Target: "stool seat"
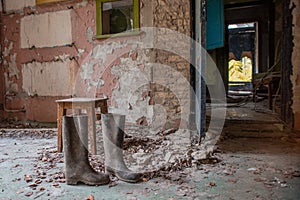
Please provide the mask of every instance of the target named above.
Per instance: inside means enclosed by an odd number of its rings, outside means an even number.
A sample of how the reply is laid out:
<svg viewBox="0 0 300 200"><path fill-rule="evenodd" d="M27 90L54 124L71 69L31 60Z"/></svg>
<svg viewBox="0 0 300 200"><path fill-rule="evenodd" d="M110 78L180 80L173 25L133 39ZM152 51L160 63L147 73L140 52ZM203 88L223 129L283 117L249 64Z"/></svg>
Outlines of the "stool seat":
<svg viewBox="0 0 300 200"><path fill-rule="evenodd" d="M90 103L90 102L94 103L100 101L108 100L108 98L84 98L80 97L82 98L70 98L66 99L56 100L56 103L62 103L60 102L69 103Z"/></svg>
<svg viewBox="0 0 300 200"><path fill-rule="evenodd" d="M58 138L58 152L62 152L63 145L62 140L62 119L66 114L67 109L78 110L81 112L81 110L86 110L88 117L88 134L89 136L91 153L96 155L96 137L95 116L95 108L99 108L101 109L101 113L105 114L109 112L108 111L107 102L108 98L88 98L81 97L77 98L72 98L56 100L57 106L57 116Z"/></svg>

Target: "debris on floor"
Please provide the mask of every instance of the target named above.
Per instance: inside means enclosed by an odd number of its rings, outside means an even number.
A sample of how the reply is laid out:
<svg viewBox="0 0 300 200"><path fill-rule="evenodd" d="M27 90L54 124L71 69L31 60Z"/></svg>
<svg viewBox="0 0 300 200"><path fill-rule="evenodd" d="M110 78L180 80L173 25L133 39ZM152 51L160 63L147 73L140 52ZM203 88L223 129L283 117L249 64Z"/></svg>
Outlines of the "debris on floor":
<svg viewBox="0 0 300 200"><path fill-rule="evenodd" d="M125 161L132 170L144 173L143 182L136 184L130 184L122 182L115 177L111 177L111 182L108 186L88 187L84 185L68 186L65 182L63 153L57 152L57 133L55 129L0 129L0 166L1 170L0 177L0 199L59 199L63 198L70 199L300 199L300 193L298 189L300 185L300 139L289 135L280 138L250 137L223 137L213 149L210 145L205 146L205 142L198 146L190 146L189 132L185 130L164 130L157 133L141 126L127 126L124 144L124 151ZM90 163L95 170L104 172L104 155L102 141L101 126L97 125L97 155L89 155ZM230 127L226 127L226 131L230 131Z"/></svg>

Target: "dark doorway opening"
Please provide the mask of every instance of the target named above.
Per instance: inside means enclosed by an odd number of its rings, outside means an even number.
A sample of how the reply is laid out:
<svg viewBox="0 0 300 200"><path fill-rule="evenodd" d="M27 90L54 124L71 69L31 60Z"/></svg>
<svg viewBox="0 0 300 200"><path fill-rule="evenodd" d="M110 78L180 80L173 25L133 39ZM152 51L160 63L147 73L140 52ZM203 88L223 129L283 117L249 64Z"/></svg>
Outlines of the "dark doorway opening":
<svg viewBox="0 0 300 200"><path fill-rule="evenodd" d="M256 37L257 33L256 28L257 26L255 22L250 22L252 23L232 24L228 25L228 44L229 52L228 59L229 57L228 66L228 85L229 91L233 90L234 91L250 91L253 89L252 84L253 73L257 73L258 69L257 68L257 51L256 49L257 45L257 41Z"/></svg>

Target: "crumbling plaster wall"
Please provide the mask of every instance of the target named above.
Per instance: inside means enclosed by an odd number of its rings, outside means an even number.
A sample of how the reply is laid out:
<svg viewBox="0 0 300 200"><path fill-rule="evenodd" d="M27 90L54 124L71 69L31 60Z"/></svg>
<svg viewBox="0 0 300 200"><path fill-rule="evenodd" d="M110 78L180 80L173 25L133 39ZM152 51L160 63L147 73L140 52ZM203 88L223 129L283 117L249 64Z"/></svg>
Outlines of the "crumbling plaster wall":
<svg viewBox="0 0 300 200"><path fill-rule="evenodd" d="M150 126L155 130L162 127L166 128L182 126L186 128L186 122L188 118L189 104L189 55L185 55L186 61L181 55L156 49L145 49L143 46L143 34L133 37L110 39L100 44L94 46L91 56L87 63L83 64L81 70L80 75L84 82L79 84L88 89L89 95L105 95L109 97L111 106L109 111L126 114L129 122ZM141 1L141 28L148 27L167 28L182 34L188 37L189 33L189 1L184 0L180 1L156 0L150 1ZM167 44L171 42L173 49L184 49L189 52L189 40L181 40L180 35L169 35L165 37L166 32L162 31L155 32L157 35L152 39L155 47L159 44ZM176 73L178 77L184 77L184 81L176 79ZM77 86L79 94L82 90ZM157 38L163 39L167 41L162 41Z"/></svg>
<svg viewBox="0 0 300 200"><path fill-rule="evenodd" d="M155 41L160 44L166 44L171 45L170 49L174 49L176 53L165 51L161 49L157 49L155 52L156 63L160 63L173 69L169 70L164 67L156 67L153 73L153 79L157 82L161 82L164 84L154 84L152 87L154 104L159 104L164 106L167 124L164 126L169 127L179 126L186 127L188 118L190 98L189 71L189 55L186 55L190 48L189 43L181 34L190 37L190 1L186 0L179 0L175 1L169 0L154 0L154 10L155 8L154 23L155 27L167 28L179 33L175 35L170 35L170 37L162 37L162 40ZM180 73L181 77L180 80L174 80L176 77L173 71ZM156 115L154 120L161 121L161 115ZM162 31L158 32L158 35L164 35L169 33ZM156 108L158 112L162 108L158 106ZM172 40L172 44L167 42Z"/></svg>
<svg viewBox="0 0 300 200"><path fill-rule="evenodd" d="M92 1L68 1L59 3L39 5L35 5L35 0L6 0L4 3L4 12L1 12L1 51L3 59L1 65L1 78L4 85L2 86L3 94L0 104L4 105L0 112L2 117L15 117L22 120L35 120L43 122L52 122L56 121L56 107L55 100L72 94L72 84L82 61L92 49L93 45L90 41L91 36L88 33L89 28L95 30L95 3Z"/></svg>
<svg viewBox="0 0 300 200"><path fill-rule="evenodd" d="M34 5L34 1L23 0L20 4L9 3L15 6L6 7L6 13L1 13L2 24L1 29L1 40L3 60L1 67L4 73L5 91L7 95L4 100L6 109L15 110L24 108L27 112L3 112L5 117L16 117L20 119L43 121L56 121L56 109L55 100L71 95L95 97L104 95L109 97L110 112L126 113L128 122L167 128L179 125L181 121L187 121L189 104L189 63L179 55L161 50L151 49L145 49L137 43L142 39L143 35L116 38L107 40L94 38L96 28L95 23L95 1L80 0L40 5ZM189 0L176 1L166 0L140 0L140 19L141 27L158 27L169 28L189 36ZM166 38L171 41L178 41L174 47L188 49L190 44L180 43L181 38ZM174 73L178 73L185 78L185 81L174 81ZM173 70L167 70L159 65L170 66ZM157 34L165 34L163 31ZM163 41L153 41L159 43ZM177 92L173 92L175 87Z"/></svg>
<svg viewBox="0 0 300 200"><path fill-rule="evenodd" d="M291 5L293 4L296 6L292 13L293 15L293 32L294 42L293 40L294 45L292 57L293 70L293 74L291 78L291 79L293 86L293 102L294 122L294 126L296 130L300 130L300 58L299 60L300 52L300 0L291 0Z"/></svg>

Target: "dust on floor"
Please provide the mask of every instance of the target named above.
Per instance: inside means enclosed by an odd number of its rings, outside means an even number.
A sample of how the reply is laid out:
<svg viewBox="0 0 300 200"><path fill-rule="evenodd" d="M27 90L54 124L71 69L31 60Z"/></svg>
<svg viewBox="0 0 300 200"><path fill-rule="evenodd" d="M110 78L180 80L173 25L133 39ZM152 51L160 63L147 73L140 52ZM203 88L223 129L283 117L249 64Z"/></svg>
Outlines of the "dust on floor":
<svg viewBox="0 0 300 200"><path fill-rule="evenodd" d="M299 138L288 137L274 138L227 138L219 142L216 151L209 159L197 160L192 160L192 163L185 163L184 160L171 162L172 155L156 155L158 147L164 142L168 143L170 152L174 151L175 156L180 150L180 146L166 141L161 141L157 135L151 139L147 139L135 138L141 143L140 147L130 144L136 139L131 135L124 140L128 143L126 154L135 154L140 151L143 155L134 157L127 155L126 160L132 169L142 170L146 175L143 182L136 184L125 183L112 177L113 181L109 185L101 186L87 186L83 185L71 186L65 184L63 154L56 152L56 130L39 129L17 130L1 129L0 133L1 137L0 142L0 199L134 199L166 199L170 200L185 199L286 199L300 199L300 143ZM90 157L91 163L96 170L103 171L103 161L100 155ZM143 162L144 154L151 156L152 162ZM143 147L153 148L148 152L139 150ZM135 165L142 163L145 167L144 171ZM152 167L156 164L162 167L158 170ZM170 134L175 136L178 131ZM128 159L136 159L134 161Z"/></svg>

